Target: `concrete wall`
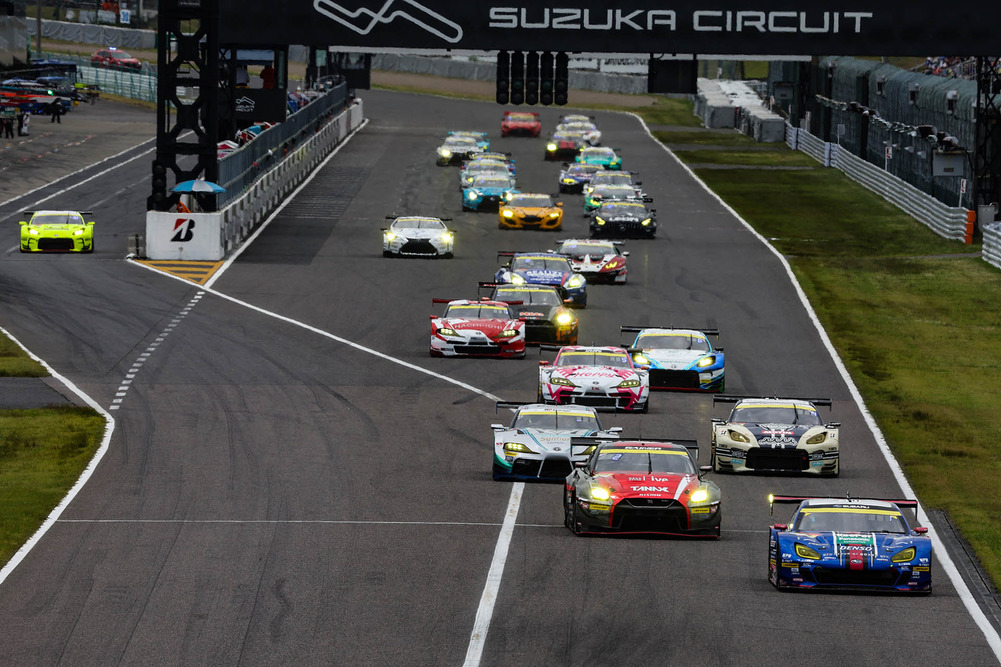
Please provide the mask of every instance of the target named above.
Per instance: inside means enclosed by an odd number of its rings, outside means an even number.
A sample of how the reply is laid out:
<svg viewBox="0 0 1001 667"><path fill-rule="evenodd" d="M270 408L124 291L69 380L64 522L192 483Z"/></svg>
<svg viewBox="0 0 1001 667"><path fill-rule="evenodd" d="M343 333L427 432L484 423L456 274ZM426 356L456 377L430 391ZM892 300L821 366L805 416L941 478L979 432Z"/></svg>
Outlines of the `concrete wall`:
<svg viewBox="0 0 1001 667"><path fill-rule="evenodd" d="M12 66L16 61L24 63L27 53L27 23L24 17L0 16L0 66Z"/></svg>

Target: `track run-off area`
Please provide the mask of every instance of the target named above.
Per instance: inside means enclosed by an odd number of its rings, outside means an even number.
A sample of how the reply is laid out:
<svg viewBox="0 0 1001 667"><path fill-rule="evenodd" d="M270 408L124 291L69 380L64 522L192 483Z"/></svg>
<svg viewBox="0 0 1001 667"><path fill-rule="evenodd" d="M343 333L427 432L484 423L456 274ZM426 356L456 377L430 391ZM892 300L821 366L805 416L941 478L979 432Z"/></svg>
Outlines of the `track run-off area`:
<svg viewBox="0 0 1001 667"><path fill-rule="evenodd" d="M91 256L20 255L13 232L3 242L2 327L114 420L100 459L31 544L4 570L0 584L0 664L232 664L575 665L590 662L744 664L992 664L1001 642L937 548L932 596L779 593L766 581L768 524L788 519L785 508L770 517L767 494L899 497L903 479L783 260L627 114L595 112L605 145L620 149L625 169L638 172L658 214L657 239L629 241L629 283L592 286L579 322L581 343L624 344L619 325L717 327L727 354L727 393L832 398L831 420L841 422L842 473L837 479L712 475L724 494L722 539L577 538L562 526L561 485L493 482L491 423L508 421L495 400L534 400L540 355L532 349L525 360L433 359L427 353L432 298L474 298L478 282L493 278L499 250L546 250L558 239L588 235L580 195L565 195L564 232L499 231L495 213L461 211L457 169L434 166L434 149L449 129L488 129L494 149L514 154L520 190L556 193L559 163L543 161L544 138L499 138L501 106L384 91L364 92L366 123L202 286L125 260L127 237L141 226L150 182L134 178L136 163L102 166L10 205L95 210L97 251ZM727 414L709 395L656 391L647 414L601 414L604 426L621 426L625 437L698 439L707 464L711 418ZM380 254L385 215L451 216L456 256L448 260L387 259ZM545 132L563 110L542 109Z"/></svg>

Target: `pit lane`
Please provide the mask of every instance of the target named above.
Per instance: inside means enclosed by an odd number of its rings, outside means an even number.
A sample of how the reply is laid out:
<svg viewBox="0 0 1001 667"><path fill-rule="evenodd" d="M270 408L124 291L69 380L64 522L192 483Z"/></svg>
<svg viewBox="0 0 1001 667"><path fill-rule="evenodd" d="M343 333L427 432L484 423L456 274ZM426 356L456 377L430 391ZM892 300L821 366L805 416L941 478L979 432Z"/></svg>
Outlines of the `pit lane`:
<svg viewBox="0 0 1001 667"><path fill-rule="evenodd" d="M0 619L6 630L0 656L4 662L328 662L456 664L463 660L512 487L490 481L492 403L481 396L208 293L147 359L116 416L119 426L110 451L61 521L0 588ZM599 113L606 144L622 148L625 168L638 170L660 216L657 240L629 242L630 284L594 287L581 317L581 342L621 342L619 324L717 327L727 352L729 392L832 397L842 428L843 473L837 480L715 476L724 493L724 537L720 542L575 538L560 525L560 486L526 485L483 651L483 664L579 664L589 660L758 664L789 660L833 664L916 661L990 663L994 655L938 567L932 597L779 594L765 581L767 531L767 492L893 496L900 490L778 260L625 116ZM461 212L455 169L433 167L433 148L448 128L489 128L497 148L514 152L521 189L555 193L558 164L542 162L543 139L498 139L498 106L373 91L364 96L370 123L213 285L219 292L512 401L534 398L537 358L515 361L432 359L426 355L431 297L467 297L497 269L496 251L552 248L552 239L587 234L578 196L569 196L563 234L498 230L493 214ZM98 250L93 257L7 255L0 287L9 328L32 349L108 406L124 374L200 289L123 263L125 240L143 214L146 191L139 187L98 208ZM456 258L440 261L383 259L378 229L393 212L450 215L456 232ZM648 415L609 415L603 420L633 436L698 438L706 450L712 406L708 396L657 392ZM96 182L67 195L62 206L85 208L110 186ZM550 127L560 110L544 109L543 120Z"/></svg>

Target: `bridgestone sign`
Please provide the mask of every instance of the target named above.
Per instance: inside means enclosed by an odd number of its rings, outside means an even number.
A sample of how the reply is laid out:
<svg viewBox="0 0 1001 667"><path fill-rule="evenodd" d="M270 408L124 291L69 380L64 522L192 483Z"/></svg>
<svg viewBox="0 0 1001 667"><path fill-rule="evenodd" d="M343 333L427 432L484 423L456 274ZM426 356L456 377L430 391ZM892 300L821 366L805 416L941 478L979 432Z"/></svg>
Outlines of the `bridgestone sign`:
<svg viewBox="0 0 1001 667"><path fill-rule="evenodd" d="M926 0L894 1L801 2L774 0L766 2L659 1L640 0L612 3L602 0L549 3L527 0L518 3L442 0L290 0L279 3L256 0L221 0L221 42L240 45L301 44L366 48L569 51L576 52L757 54L762 55L924 55L930 54L995 55L1000 46L1001 3L959 3L947 6Z"/></svg>

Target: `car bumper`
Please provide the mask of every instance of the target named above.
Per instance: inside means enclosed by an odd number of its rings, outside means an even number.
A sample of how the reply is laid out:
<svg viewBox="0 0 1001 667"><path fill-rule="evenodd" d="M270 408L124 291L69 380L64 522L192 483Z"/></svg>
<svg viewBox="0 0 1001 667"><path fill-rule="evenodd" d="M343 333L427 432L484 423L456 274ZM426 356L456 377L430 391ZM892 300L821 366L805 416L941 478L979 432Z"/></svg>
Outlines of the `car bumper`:
<svg viewBox="0 0 1001 667"><path fill-rule="evenodd" d="M593 237L606 237L610 236L618 238L628 237L631 238L653 238L656 234L657 226L654 224L644 226L639 223L629 222L607 222L603 225L599 225L592 221L590 225L590 232Z"/></svg>
<svg viewBox="0 0 1001 667"><path fill-rule="evenodd" d="M720 391L724 384L724 369L713 371L702 372L694 370L675 370L652 368L649 371L651 389L687 390L692 391Z"/></svg>
<svg viewBox="0 0 1001 667"><path fill-rule="evenodd" d="M803 447L783 449L762 447L724 441L720 441L712 446L712 458L718 472L774 472L797 473L822 476L831 476L839 473L839 450L829 451L830 445L819 445L812 449Z"/></svg>
<svg viewBox="0 0 1001 667"><path fill-rule="evenodd" d="M694 536L717 537L722 515L719 504L697 508L706 512L692 512L676 500L664 499L628 498L619 501L606 510L604 505L578 499L578 521L580 532L595 534L649 534L675 536Z"/></svg>
<svg viewBox="0 0 1001 667"><path fill-rule="evenodd" d="M581 387L572 388L544 383L542 393L544 402L556 404L573 404L589 406L601 409L606 409L632 411L643 411L646 407L649 396L649 387L639 387L630 389L586 390Z"/></svg>
<svg viewBox="0 0 1001 667"><path fill-rule="evenodd" d="M518 218L514 217L509 218L499 214L499 220L500 226L506 229L538 229L548 231L560 230L562 227L562 216L556 218L535 216Z"/></svg>
<svg viewBox="0 0 1001 667"><path fill-rule="evenodd" d="M523 337L507 343L471 341L445 341L436 336L431 336L430 352L431 356L442 356L451 357L456 356L479 357L521 358L525 357L525 341Z"/></svg>
<svg viewBox="0 0 1001 667"><path fill-rule="evenodd" d="M821 590L862 590L910 593L927 593L931 591L931 574L930 567L894 566L852 570L842 567L828 567L821 564L798 562L775 563L772 558L769 563L770 572L778 568L777 578L773 576L773 583L780 589Z"/></svg>
<svg viewBox="0 0 1001 667"><path fill-rule="evenodd" d="M453 253L452 244L448 243L435 242L431 240L421 239L402 241L395 240L389 243L384 243L382 252L394 255L404 256L436 257Z"/></svg>
<svg viewBox="0 0 1001 667"><path fill-rule="evenodd" d="M21 239L20 246L21 252L93 252L93 237L61 237L29 236Z"/></svg>
<svg viewBox="0 0 1001 667"><path fill-rule="evenodd" d="M519 454L515 456L495 453L493 471L493 478L520 481L533 481L564 482L573 469L572 459L567 456ZM573 457L578 460L583 460L587 457Z"/></svg>

